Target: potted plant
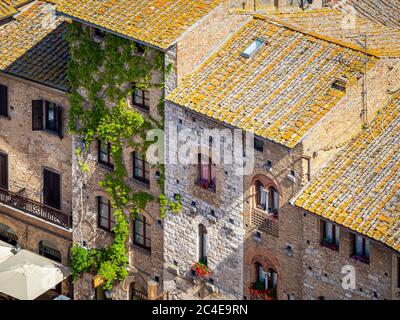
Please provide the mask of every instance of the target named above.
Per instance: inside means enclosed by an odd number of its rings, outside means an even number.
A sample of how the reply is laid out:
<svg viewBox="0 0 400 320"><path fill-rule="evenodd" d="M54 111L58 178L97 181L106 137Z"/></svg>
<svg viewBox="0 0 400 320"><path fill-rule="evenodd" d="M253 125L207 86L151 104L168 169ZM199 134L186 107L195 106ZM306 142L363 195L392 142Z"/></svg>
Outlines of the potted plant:
<svg viewBox="0 0 400 320"><path fill-rule="evenodd" d="M210 273L208 266L204 263L202 261L198 261L192 266L192 270L197 277L203 278L207 277Z"/></svg>

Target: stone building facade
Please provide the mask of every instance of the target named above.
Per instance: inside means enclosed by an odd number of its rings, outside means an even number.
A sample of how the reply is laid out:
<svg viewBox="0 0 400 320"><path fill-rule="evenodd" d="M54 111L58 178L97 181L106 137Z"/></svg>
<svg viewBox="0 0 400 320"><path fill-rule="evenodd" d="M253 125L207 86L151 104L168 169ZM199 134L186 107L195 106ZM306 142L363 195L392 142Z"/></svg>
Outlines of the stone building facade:
<svg viewBox="0 0 400 320"><path fill-rule="evenodd" d="M157 71L152 74L153 82L164 83L164 88L149 88L146 93L148 111L133 105L133 97L127 97L128 105L147 118L160 119L157 106L164 96L168 98L164 106L166 162L165 193L168 200L181 196L182 208L180 213L168 213L164 220L160 216L160 207L157 201L150 202L142 213L151 242L150 248L135 244L134 223L130 223L127 245L129 254L128 278L114 285L112 299L266 299L259 286L269 290L269 299L400 299L399 253L376 241L370 243L371 262L367 264L350 259L351 232L345 228L340 229L340 252L320 244L326 219L295 205L293 200L343 148L379 114L397 88L400 80L400 61L398 57L365 50L352 44L334 39L336 28L328 37L312 33L301 23L296 27L288 26L285 16L279 22L253 13L298 11L298 1L236 1L223 1L189 23L180 34L157 36L151 39L127 30L111 30L75 13L66 3L58 8L59 13L74 17L87 28L110 32L162 53L165 67L171 66L170 72ZM88 248L103 247L113 242L113 234L99 223L99 206L109 203L107 194L98 184L112 168L112 159L106 163L100 159L105 153L97 140L89 147L87 180L83 181L74 151L79 145L77 138L69 136L66 129L68 113L68 88L60 88L26 79L26 75L13 75L2 65L0 85L8 88L8 116L0 118L0 155L8 155L8 191L0 189L0 236L16 241L24 248L38 253L43 242L59 252L62 264L68 264L70 246L75 243ZM248 136L243 147L242 134L268 122L263 120L241 126L221 120L224 115L231 119L243 115L248 123L264 114L255 115L263 100L272 101L275 96L262 96L267 89L256 91L273 78L272 88L291 71L290 66L304 60L293 77L296 81L293 91L285 92L275 104L283 107L274 111L271 117L300 103L296 97L304 98L303 118L293 121L289 115L279 117L278 140L257 134L254 141ZM43 205L43 173L45 169L61 175L61 209L45 217L35 216L6 203L9 191ZM252 70L255 64L250 59L239 65L235 59L242 59L246 43L258 39L255 30L268 36L276 32L261 48L268 52L264 58L275 67L260 64L249 73L248 83L231 83L225 80L237 70ZM45 130L32 130L32 101L48 101L64 108L61 114L63 127L58 135ZM158 167L148 166L147 182L134 177L134 149L126 148L124 158L128 174L126 179L133 191L145 191L158 199L160 173ZM231 51L237 54L202 86L210 89L210 96L193 95L183 100L182 95L210 75L204 70L212 61L230 55L223 49L245 35ZM254 168L245 174L237 171L237 164L206 163L207 170L198 164L198 156L206 156L223 146L228 154L247 163L254 158ZM85 274L73 284L74 299L104 299L104 292L94 287L93 274ZM305 99L313 94L304 84L308 79L319 80L329 88L324 107L317 109ZM342 288L343 267L353 266L357 276L356 288L350 290ZM351 69L352 81L347 82L327 72L319 78L313 78L324 66L332 64L335 72ZM226 102L239 100L251 91L256 100L235 110L220 110ZM195 150L190 163L179 163L183 146L191 140ZM210 273L206 279L199 279L193 271L194 263L205 260ZM199 179L205 171L212 176L213 183L205 185ZM294 127L301 128L310 124L300 137L293 135ZM284 121L295 122L288 137L279 133L292 124ZM315 1L307 9L319 9L325 1ZM307 69L316 59L325 59L321 66ZM70 295L72 291L67 281L63 285L63 292ZM207 97L216 103L198 108ZM265 72L272 72L266 81L257 84ZM233 93L227 99L213 94ZM296 103L283 106L290 96ZM239 140L230 140L237 132L241 133ZM181 141L174 136L187 132ZM288 82L281 86L282 90L293 85ZM366 77L363 63L368 60ZM255 85L242 91L249 82ZM223 139L215 132L225 132ZM278 61L285 53L289 58ZM200 72L199 78L190 78ZM369 98L363 100L365 91Z"/></svg>
<svg viewBox="0 0 400 320"><path fill-rule="evenodd" d="M69 259L69 251L72 244L72 190L71 137L66 135L61 138L55 133L43 131L32 131L32 100L44 100L53 102L68 110L68 99L65 92L18 78L2 74L0 78L0 84L8 89L8 118L0 117L0 146L1 154L7 156L8 162L8 188L1 191L0 216L1 233L2 240L17 242L21 247L36 253L46 252L52 252L56 259L67 266ZM59 210L46 206L44 196L44 170L50 170L60 175L61 205ZM68 280L63 283L62 293L71 296L72 289ZM67 112L63 114L63 130L65 130Z"/></svg>

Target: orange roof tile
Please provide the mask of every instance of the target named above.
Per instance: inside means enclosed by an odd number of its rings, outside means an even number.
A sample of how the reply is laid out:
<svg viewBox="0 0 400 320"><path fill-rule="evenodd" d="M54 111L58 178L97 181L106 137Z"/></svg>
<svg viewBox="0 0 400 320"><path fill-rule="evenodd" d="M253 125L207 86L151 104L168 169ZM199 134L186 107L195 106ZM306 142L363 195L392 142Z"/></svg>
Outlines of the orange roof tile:
<svg viewBox="0 0 400 320"><path fill-rule="evenodd" d="M319 172L317 176L295 197L294 202L296 206L344 226L356 232L383 243L400 252L400 129L400 93L376 117L373 123L354 138L352 142L340 152L338 156Z"/></svg>
<svg viewBox="0 0 400 320"><path fill-rule="evenodd" d="M191 26L222 2L222 0L114 0L105 0L101 1L95 0L58 0L57 11L70 17L117 33L162 49L166 49L170 46Z"/></svg>
<svg viewBox="0 0 400 320"><path fill-rule="evenodd" d="M257 135L284 145L290 148L294 147L307 132L328 112L340 101L345 94L331 86L339 76L346 76L350 85L355 81L357 73L364 71L363 64L365 54L356 50L287 28L262 18L256 17L239 30L224 46L195 71L183 78L182 83L168 96L167 100L241 129L253 131ZM248 58L241 57L241 53L254 39L260 37L264 39L266 43L254 57ZM376 60L370 57L372 63Z"/></svg>

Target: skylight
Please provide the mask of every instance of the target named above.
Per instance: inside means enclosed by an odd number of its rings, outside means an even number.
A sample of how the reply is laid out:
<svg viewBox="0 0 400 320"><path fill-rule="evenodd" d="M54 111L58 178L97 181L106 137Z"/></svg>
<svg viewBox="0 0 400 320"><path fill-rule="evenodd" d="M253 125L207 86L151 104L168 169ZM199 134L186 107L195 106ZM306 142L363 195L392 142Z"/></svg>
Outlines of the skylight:
<svg viewBox="0 0 400 320"><path fill-rule="evenodd" d="M261 38L256 38L240 55L243 57L248 58L254 56L260 49L265 42L265 40Z"/></svg>

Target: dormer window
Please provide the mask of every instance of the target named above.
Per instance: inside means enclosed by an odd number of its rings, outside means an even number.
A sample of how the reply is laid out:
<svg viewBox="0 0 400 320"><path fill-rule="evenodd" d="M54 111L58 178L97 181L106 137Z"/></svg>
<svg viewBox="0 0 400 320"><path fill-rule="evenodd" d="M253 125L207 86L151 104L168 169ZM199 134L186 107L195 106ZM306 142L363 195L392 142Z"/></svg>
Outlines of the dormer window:
<svg viewBox="0 0 400 320"><path fill-rule="evenodd" d="M254 56L261 48L265 43L265 40L261 38L256 38L240 55L245 58L249 58Z"/></svg>
<svg viewBox="0 0 400 320"><path fill-rule="evenodd" d="M341 76L332 83L332 88L336 89L343 92L346 92L347 83L348 81L346 77L345 76Z"/></svg>

